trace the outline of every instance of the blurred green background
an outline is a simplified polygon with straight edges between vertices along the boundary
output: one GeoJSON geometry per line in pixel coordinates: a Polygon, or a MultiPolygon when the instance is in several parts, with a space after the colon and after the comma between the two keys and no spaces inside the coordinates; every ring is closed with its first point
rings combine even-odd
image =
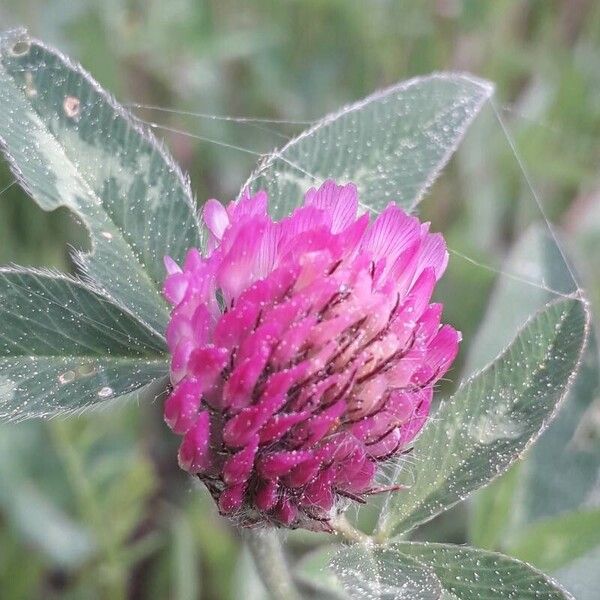
{"type": "MultiPolygon", "coordinates": [[[[219,0],[2,0],[0,19],[3,29],[20,25],[79,60],[103,85],[155,127],[191,178],[198,199],[234,197],[260,155],[302,130],[304,124],[381,87],[418,74],[450,69],[468,71],[494,81],[497,87],[495,103],[547,213],[557,225],[591,298],[600,304],[600,4],[594,0],[441,0],[424,2],[381,0],[257,0],[250,2],[219,0]],[[285,121],[269,124],[214,118],[219,115],[259,117],[285,121]]],[[[176,441],[163,426],[159,404],[130,406],[90,418],[4,426],[0,430],[0,599],[37,598],[259,599],[263,597],[235,531],[217,516],[211,501],[175,468],[176,441]]],[[[446,319],[462,330],[466,341],[452,378],[457,381],[475,335],[507,253],[540,212],[493,110],[489,106],[468,135],[465,144],[423,205],[423,213],[447,236],[450,247],[471,259],[455,254],[440,296],[447,305],[446,319]]],[[[511,512],[522,510],[514,493],[515,470],[472,502],[459,507],[416,533],[419,538],[471,543],[516,553],[577,587],[577,598],[596,598],[600,560],[600,516],[592,510],[600,504],[599,468],[600,452],[600,403],[597,354],[587,356],[585,379],[572,397],[548,455],[564,457],[583,434],[585,442],[562,468],[580,473],[585,488],[574,499],[561,496],[571,482],[554,487],[533,522],[538,530],[530,548],[511,542],[511,512]]],[[[87,246],[85,233],[67,212],[43,213],[14,184],[4,163],[0,167],[0,262],[70,269],[69,246],[87,246]]],[[[317,542],[318,537],[295,534],[288,538],[291,552],[298,554],[317,542]]]]}

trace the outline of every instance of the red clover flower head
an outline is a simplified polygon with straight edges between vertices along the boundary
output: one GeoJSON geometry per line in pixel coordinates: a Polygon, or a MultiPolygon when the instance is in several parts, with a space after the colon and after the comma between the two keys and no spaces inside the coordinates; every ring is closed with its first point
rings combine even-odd
{"type": "Polygon", "coordinates": [[[391,203],[372,223],[367,214],[358,215],[358,194],[354,184],[339,186],[329,180],[318,189],[308,190],[303,205],[278,223],[267,215],[267,193],[247,194],[226,208],[213,199],[204,205],[203,217],[209,238],[206,256],[191,248],[181,268],[167,256],[164,294],[174,307],[166,336],[172,354],[171,377],[173,389],[164,406],[165,420],[175,433],[183,436],[178,455],[181,468],[199,477],[211,492],[222,514],[233,516],[246,525],[269,523],[281,526],[328,530],[328,522],[349,499],[360,501],[378,490],[374,480],[383,462],[407,450],[427,419],[435,383],[445,374],[456,356],[461,335],[449,325],[440,325],[442,304],[430,303],[432,292],[449,261],[444,238],[391,203]]]}

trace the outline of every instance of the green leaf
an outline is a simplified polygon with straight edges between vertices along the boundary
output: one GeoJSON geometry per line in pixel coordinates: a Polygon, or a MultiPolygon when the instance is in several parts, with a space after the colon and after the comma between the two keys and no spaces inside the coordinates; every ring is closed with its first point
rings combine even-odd
{"type": "Polygon", "coordinates": [[[163,334],[168,318],[168,309],[159,291],[164,277],[163,257],[168,254],[180,262],[189,247],[202,245],[195,207],[187,181],[164,149],[140,123],[110,97],[80,66],[21,31],[4,33],[0,38],[0,145],[16,178],[42,209],[51,211],[63,205],[73,211],[89,229],[92,245],[91,254],[78,254],[77,259],[86,275],[95,281],[108,294],[156,331],[163,334]]]}
{"type": "Polygon", "coordinates": [[[502,540],[515,513],[521,505],[521,501],[516,501],[515,494],[519,485],[523,463],[516,463],[502,476],[486,487],[477,491],[472,500],[469,527],[469,541],[477,547],[492,550],[500,548],[502,540]]]}
{"type": "Polygon", "coordinates": [[[379,213],[391,200],[408,210],[415,207],[449,159],[472,121],[493,92],[491,83],[464,75],[449,73],[441,73],[406,81],[372,95],[323,118],[312,127],[266,158],[244,185],[252,190],[263,188],[269,192],[272,213],[276,216],[285,216],[296,206],[307,189],[329,178],[342,182],[354,182],[357,186],[365,209],[379,213]]]}
{"type": "MultiPolygon", "coordinates": [[[[508,474],[474,496],[471,539],[476,545],[491,548],[500,548],[500,539],[518,536],[529,523],[593,503],[597,488],[597,472],[600,459],[600,437],[597,423],[593,417],[600,394],[600,362],[596,335],[592,331],[582,358],[580,369],[556,419],[530,450],[517,475],[508,474]]],[[[534,225],[520,238],[502,266],[502,272],[508,275],[501,278],[492,295],[486,317],[470,350],[467,370],[481,366],[503,346],[507,338],[529,314],[556,296],[552,290],[564,294],[575,291],[577,287],[556,243],[545,226],[534,225]],[[544,287],[528,284],[524,280],[543,283],[544,287]]]]}
{"type": "Polygon", "coordinates": [[[306,554],[298,563],[296,567],[295,576],[298,581],[313,590],[319,592],[319,597],[333,598],[340,600],[347,598],[347,595],[339,579],[329,566],[331,562],[341,547],[337,545],[326,545],[320,547],[313,551],[306,554]]]}
{"type": "Polygon", "coordinates": [[[586,336],[588,316],[585,304],[580,299],[563,299],[550,304],[530,319],[505,352],[488,367],[462,384],[454,396],[442,404],[414,445],[414,470],[403,469],[396,481],[409,489],[390,495],[379,521],[379,536],[384,537],[395,529],[406,531],[447,509],[506,470],[547,425],[574,377],[586,336]]]}
{"type": "Polygon", "coordinates": [[[0,419],[16,420],[74,412],[124,396],[137,396],[151,392],[154,385],[165,387],[168,370],[168,358],[162,338],[104,295],[79,281],[55,274],[24,270],[0,269],[0,415],[0,419]]]}
{"type": "Polygon", "coordinates": [[[306,556],[300,563],[297,574],[298,579],[321,593],[333,598],[357,600],[438,600],[442,593],[441,584],[431,569],[416,560],[397,553],[393,547],[370,546],[362,544],[355,544],[351,546],[328,546],[321,548],[306,556]]]}
{"type": "Polygon", "coordinates": [[[522,560],[530,562],[542,569],[549,571],[554,571],[564,566],[573,560],[582,556],[600,545],[600,509],[589,509],[569,513],[552,518],[541,520],[521,531],[520,535],[509,547],[509,553],[522,560]]]}
{"type": "Polygon", "coordinates": [[[406,542],[393,544],[389,547],[399,554],[409,556],[432,570],[438,578],[445,591],[462,600],[505,600],[511,598],[522,600],[560,600],[574,598],[556,582],[527,564],[503,555],[467,547],[444,544],[406,542]]]}
{"type": "Polygon", "coordinates": [[[396,542],[385,546],[370,546],[356,544],[349,547],[331,546],[322,547],[304,557],[298,566],[296,575],[299,580],[318,592],[320,597],[359,600],[423,599],[464,600],[504,600],[511,597],[520,600],[572,600],[572,596],[547,576],[525,563],[503,555],[462,546],[413,542],[396,542]]]}

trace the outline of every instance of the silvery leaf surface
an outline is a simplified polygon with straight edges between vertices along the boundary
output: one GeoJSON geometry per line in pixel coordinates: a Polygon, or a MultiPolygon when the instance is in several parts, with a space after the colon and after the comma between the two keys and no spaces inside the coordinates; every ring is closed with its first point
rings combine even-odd
{"type": "Polygon", "coordinates": [[[307,189],[332,178],[339,183],[353,182],[357,185],[363,210],[379,213],[392,200],[408,211],[415,207],[448,161],[471,123],[493,92],[493,87],[489,82],[459,73],[438,73],[405,81],[376,93],[325,117],[283,147],[265,158],[243,187],[254,191],[263,188],[269,192],[271,213],[282,218],[297,206],[307,189]]]}
{"type": "Polygon", "coordinates": [[[12,31],[0,35],[0,145],[17,180],[43,210],[53,210],[61,206],[67,207],[83,222],[90,234],[92,250],[89,254],[79,253],[77,257],[84,275],[157,332],[162,334],[168,319],[168,310],[160,292],[164,274],[163,257],[168,254],[180,262],[188,248],[201,245],[201,236],[194,202],[186,179],[164,149],[145,128],[95,82],[87,72],[57,51],[30,37],[23,31],[12,31]]]}
{"type": "Polygon", "coordinates": [[[169,364],[163,339],[108,297],[79,281],[57,274],[28,270],[0,269],[0,410],[0,420],[20,420],[31,417],[45,417],[74,412],[118,398],[150,394],[166,388],[169,364]]]}
{"type": "Polygon", "coordinates": [[[395,530],[406,531],[426,521],[455,504],[502,473],[515,461],[549,423],[575,375],[587,335],[589,316],[585,303],[579,298],[566,298],[548,304],[528,321],[505,351],[487,367],[463,383],[452,398],[441,404],[414,445],[412,467],[401,468],[395,481],[407,489],[389,495],[380,516],[377,534],[383,538],[395,530]]]}

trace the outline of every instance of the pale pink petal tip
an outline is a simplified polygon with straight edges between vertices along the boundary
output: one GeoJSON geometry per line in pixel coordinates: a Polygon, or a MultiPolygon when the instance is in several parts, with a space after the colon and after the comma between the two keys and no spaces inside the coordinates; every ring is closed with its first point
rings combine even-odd
{"type": "Polygon", "coordinates": [[[205,224],[216,240],[221,240],[225,231],[229,225],[229,219],[226,208],[221,203],[214,199],[209,199],[204,205],[202,214],[205,224]]]}
{"type": "Polygon", "coordinates": [[[172,275],[177,273],[181,273],[182,271],[175,261],[169,256],[165,256],[163,260],[166,270],[168,275],[172,275]]]}
{"type": "Polygon", "coordinates": [[[351,500],[363,501],[378,490],[376,480],[384,462],[407,450],[427,422],[435,385],[449,370],[458,352],[461,334],[449,325],[441,325],[442,305],[430,303],[435,286],[447,266],[448,252],[442,236],[392,204],[369,223],[368,215],[358,216],[359,201],[356,185],[328,182],[305,193],[304,204],[278,223],[269,217],[266,192],[245,193],[226,208],[214,199],[205,203],[202,215],[210,236],[204,257],[196,248],[189,249],[182,267],[166,256],[164,294],[174,307],[167,331],[173,389],[163,408],[167,425],[182,438],[178,456],[181,468],[197,476],[209,489],[222,514],[231,515],[242,525],[266,524],[330,531],[329,520],[351,500]]]}

